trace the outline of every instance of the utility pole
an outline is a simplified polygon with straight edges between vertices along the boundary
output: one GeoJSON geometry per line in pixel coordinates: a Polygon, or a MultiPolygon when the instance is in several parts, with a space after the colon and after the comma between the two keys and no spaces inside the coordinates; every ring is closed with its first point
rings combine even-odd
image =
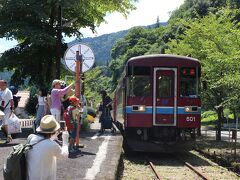
{"type": "MultiPolygon", "coordinates": [[[[80,48],[79,51],[76,51],[76,83],[75,94],[77,98],[81,101],[81,82],[82,66],[82,54],[80,54],[81,50],[80,48]]],[[[79,142],[80,136],[79,138],[80,134],[79,136],[80,132],[80,130],[81,114],[80,117],[78,118],[80,118],[78,123],[77,124],[77,130],[76,141],[76,145],[79,146],[79,142]]]]}
{"type": "Polygon", "coordinates": [[[57,32],[56,49],[56,62],[55,66],[56,70],[56,74],[55,75],[57,79],[60,79],[60,65],[62,50],[62,5],[61,0],[60,0],[58,6],[58,17],[56,18],[58,18],[57,22],[58,20],[57,28],[57,32]]]}

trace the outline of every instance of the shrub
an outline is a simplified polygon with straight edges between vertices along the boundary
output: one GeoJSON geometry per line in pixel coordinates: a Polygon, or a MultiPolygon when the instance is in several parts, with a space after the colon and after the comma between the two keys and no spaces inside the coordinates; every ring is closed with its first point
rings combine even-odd
{"type": "Polygon", "coordinates": [[[212,115],[215,115],[217,113],[214,111],[206,111],[204,112],[203,112],[201,116],[202,118],[206,118],[212,115]]]}
{"type": "Polygon", "coordinates": [[[35,108],[38,102],[37,95],[36,97],[37,90],[36,86],[33,86],[29,88],[30,94],[30,96],[25,108],[25,109],[28,113],[30,115],[35,115],[36,113],[36,108],[35,108]]]}
{"type": "Polygon", "coordinates": [[[202,114],[201,118],[202,116],[201,123],[203,125],[217,124],[216,123],[216,122],[218,119],[217,115],[215,111],[206,111],[202,114]]]}
{"type": "Polygon", "coordinates": [[[90,129],[90,125],[87,120],[88,119],[84,118],[81,125],[81,131],[88,131],[90,129]]]}
{"type": "Polygon", "coordinates": [[[87,114],[88,114],[94,117],[95,118],[96,117],[96,113],[95,109],[94,109],[91,107],[87,107],[87,114]]]}

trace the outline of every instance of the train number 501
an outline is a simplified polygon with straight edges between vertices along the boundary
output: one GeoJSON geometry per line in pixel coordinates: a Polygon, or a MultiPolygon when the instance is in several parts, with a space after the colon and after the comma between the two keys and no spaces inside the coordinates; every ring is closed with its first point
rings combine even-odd
{"type": "Polygon", "coordinates": [[[188,117],[187,115],[186,120],[188,122],[195,122],[195,117],[188,117]]]}

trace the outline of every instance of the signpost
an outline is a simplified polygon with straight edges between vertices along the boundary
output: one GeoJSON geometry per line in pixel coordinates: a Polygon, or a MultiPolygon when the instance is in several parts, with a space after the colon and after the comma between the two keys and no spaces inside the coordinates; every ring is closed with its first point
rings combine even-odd
{"type": "MultiPolygon", "coordinates": [[[[84,44],[77,44],[73,45],[67,49],[64,55],[64,63],[68,70],[76,74],[75,85],[75,93],[76,97],[78,97],[80,101],[83,99],[81,93],[81,77],[82,73],[87,71],[87,70],[91,69],[95,61],[95,58],[92,49],[88,46],[84,44]]],[[[79,146],[79,137],[80,129],[81,115],[78,123],[77,128],[76,145],[79,146]]]]}
{"type": "MultiPolygon", "coordinates": [[[[81,71],[82,57],[83,56],[79,55],[79,51],[76,51],[76,82],[75,93],[76,97],[79,97],[80,99],[81,95],[81,89],[80,91],[81,87],[80,83],[81,75],[81,71]]],[[[77,129],[76,142],[76,146],[79,146],[79,135],[80,129],[81,115],[79,118],[78,116],[77,129]]]]}

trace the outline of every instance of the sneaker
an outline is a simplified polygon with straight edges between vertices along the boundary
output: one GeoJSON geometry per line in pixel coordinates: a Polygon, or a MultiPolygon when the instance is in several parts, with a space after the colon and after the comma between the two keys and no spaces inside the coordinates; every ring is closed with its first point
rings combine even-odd
{"type": "Polygon", "coordinates": [[[73,147],[69,149],[69,153],[75,153],[76,151],[73,147]]]}
{"type": "Polygon", "coordinates": [[[76,150],[74,149],[72,149],[68,152],[71,153],[76,153],[76,150]]]}
{"type": "Polygon", "coordinates": [[[86,146],[84,144],[80,144],[75,146],[77,148],[84,148],[86,146]]]}
{"type": "Polygon", "coordinates": [[[5,144],[6,142],[6,140],[0,139],[0,144],[5,144]]]}
{"type": "Polygon", "coordinates": [[[5,142],[6,144],[11,142],[12,140],[12,139],[11,135],[8,135],[6,141],[5,142]]]}

